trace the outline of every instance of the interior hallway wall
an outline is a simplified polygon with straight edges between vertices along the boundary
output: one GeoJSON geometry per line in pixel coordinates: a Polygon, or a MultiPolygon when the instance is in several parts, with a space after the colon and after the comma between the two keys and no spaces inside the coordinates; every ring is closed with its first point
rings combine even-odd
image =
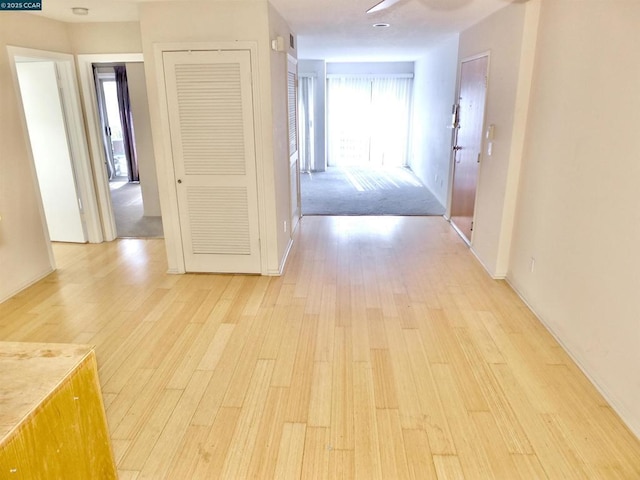
{"type": "Polygon", "coordinates": [[[297,53],[295,46],[297,42],[294,34],[294,48],[290,44],[290,34],[293,34],[285,20],[273,6],[269,3],[268,11],[269,39],[280,37],[285,39],[285,51],[281,52],[270,50],[270,76],[272,113],[273,157],[273,178],[275,189],[276,215],[278,255],[280,262],[278,269],[283,267],[282,262],[292,242],[292,226],[291,212],[295,210],[295,206],[291,205],[293,196],[297,199],[297,184],[295,177],[292,186],[290,170],[289,128],[288,105],[288,55],[296,59],[297,53]],[[296,192],[291,191],[295,188],[296,192]]]}
{"type": "Polygon", "coordinates": [[[488,154],[487,141],[483,142],[476,200],[474,228],[472,239],[472,250],[493,277],[505,278],[508,266],[508,255],[512,225],[509,209],[515,201],[516,191],[509,188],[513,179],[517,181],[521,157],[517,148],[523,141],[524,122],[520,122],[527,109],[518,109],[521,100],[528,106],[530,77],[522,66],[533,61],[534,50],[522,49],[527,43],[525,33],[534,35],[538,17],[533,14],[538,0],[531,0],[526,3],[513,3],[493,14],[460,34],[459,61],[490,52],[489,74],[484,126],[495,125],[492,155],[488,154]],[[533,32],[528,28],[530,24],[534,24],[533,32]]]}
{"type": "Polygon", "coordinates": [[[144,64],[140,62],[126,63],[127,80],[134,126],[135,146],[138,163],[143,204],[145,216],[161,216],[160,202],[153,145],[149,107],[144,70],[144,64]]]}
{"type": "Polygon", "coordinates": [[[44,228],[42,208],[33,165],[29,152],[28,142],[20,111],[20,106],[8,57],[6,45],[70,53],[71,45],[65,24],[22,12],[3,12],[0,16],[0,83],[3,87],[0,91],[0,142],[2,153],[0,157],[0,268],[0,301],[4,300],[52,271],[54,264],[47,233],[44,228]]]}
{"type": "Polygon", "coordinates": [[[74,54],[97,54],[120,53],[138,53],[142,52],[142,44],[140,30],[140,24],[137,22],[91,22],[87,23],[68,23],[67,26],[74,54]]]}
{"type": "Polygon", "coordinates": [[[536,61],[510,268],[508,278],[601,390],[631,428],[640,436],[640,266],[640,210],[638,206],[638,181],[640,177],[640,143],[637,132],[640,125],[640,60],[637,47],[637,27],[640,23],[640,2],[622,0],[594,1],[553,0],[542,4],[536,61]]]}
{"type": "Polygon", "coordinates": [[[452,139],[452,106],[455,100],[459,35],[454,35],[430,50],[422,57],[415,62],[412,130],[411,135],[411,152],[409,165],[416,175],[429,189],[443,206],[447,205],[448,197],[452,139]]]}

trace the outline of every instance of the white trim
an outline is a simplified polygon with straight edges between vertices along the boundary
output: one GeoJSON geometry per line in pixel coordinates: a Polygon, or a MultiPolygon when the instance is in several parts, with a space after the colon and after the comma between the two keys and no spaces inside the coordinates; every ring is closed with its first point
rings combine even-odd
{"type": "Polygon", "coordinates": [[[615,411],[622,421],[637,438],[640,438],[640,425],[634,424],[627,420],[634,417],[617,397],[613,395],[603,386],[606,382],[600,382],[598,378],[589,372],[582,362],[567,346],[548,321],[547,321],[535,310],[508,275],[504,278],[506,282],[535,316],[545,329],[549,332],[582,372],[608,403],[611,408],[615,411]]]}
{"type": "Polygon", "coordinates": [[[491,50],[486,50],[470,56],[464,57],[460,60],[460,63],[464,63],[475,60],[486,56],[490,58],[491,50]]]}
{"type": "Polygon", "coordinates": [[[289,115],[291,106],[289,103],[289,74],[293,73],[295,76],[294,93],[295,99],[293,107],[295,111],[295,137],[296,139],[295,150],[292,154],[289,147],[288,187],[289,199],[289,237],[292,238],[293,232],[297,225],[302,215],[302,208],[301,197],[299,144],[300,124],[298,105],[299,99],[299,85],[298,60],[288,53],[287,57],[286,76],[286,85],[287,90],[286,94],[287,102],[287,140],[291,136],[289,120],[289,115]],[[293,192],[291,191],[292,177],[291,172],[294,167],[296,172],[294,173],[296,186],[295,199],[295,205],[292,201],[293,192]]]}
{"type": "MultiPolygon", "coordinates": [[[[15,67],[16,57],[24,57],[55,62],[61,94],[66,129],[76,185],[77,193],[81,203],[81,215],[86,241],[93,243],[100,243],[103,239],[98,206],[96,199],[90,159],[86,138],[79,92],[75,74],[76,67],[73,55],[55,52],[11,46],[7,46],[7,49],[17,94],[21,104],[17,74],[15,67]]],[[[23,110],[22,111],[23,123],[32,164],[33,159],[23,110]]],[[[43,216],[43,221],[47,231],[46,220],[43,216]]],[[[53,252],[49,254],[53,259],[53,252]]]]}
{"type": "Polygon", "coordinates": [[[506,274],[503,274],[493,273],[479,256],[473,247],[470,246],[470,250],[478,262],[479,262],[486,272],[492,279],[497,280],[503,280],[506,278],[506,274]]]}
{"type": "Polygon", "coordinates": [[[456,233],[460,236],[461,240],[466,244],[470,251],[483,268],[490,277],[495,280],[503,280],[506,278],[506,274],[497,273],[493,273],[479,256],[469,241],[464,235],[458,227],[452,222],[450,218],[445,217],[445,220],[447,220],[456,233]]]}
{"type": "Polygon", "coordinates": [[[117,237],[115,218],[112,207],[109,186],[109,182],[105,168],[106,161],[102,139],[101,125],[97,106],[98,102],[96,94],[92,67],[93,63],[136,62],[142,62],[144,56],[140,53],[126,54],[85,54],[77,56],[79,74],[84,106],[86,114],[87,132],[87,137],[92,160],[97,200],[101,214],[101,225],[105,241],[112,241],[117,237]]]}
{"type": "Polygon", "coordinates": [[[179,217],[175,175],[172,154],[165,80],[163,56],[164,52],[179,51],[242,50],[249,51],[251,60],[252,90],[254,117],[256,180],[258,204],[258,216],[260,244],[260,261],[262,274],[273,275],[268,269],[269,245],[266,217],[267,217],[265,187],[265,178],[263,154],[264,147],[262,121],[262,113],[259,102],[262,97],[260,77],[260,66],[257,41],[239,41],[235,42],[174,42],[153,44],[156,85],[162,134],[162,152],[156,151],[157,169],[161,198],[166,195],[165,209],[163,209],[163,223],[168,262],[169,273],[186,273],[179,217]]]}
{"type": "Polygon", "coordinates": [[[471,243],[470,242],[463,233],[453,221],[449,218],[447,218],[447,220],[456,233],[460,236],[461,240],[470,248],[471,247],[471,243]]]}
{"type": "Polygon", "coordinates": [[[29,280],[16,287],[9,292],[4,297],[0,298],[0,304],[8,300],[24,290],[35,284],[48,276],[56,270],[55,266],[54,266],[36,275],[36,277],[29,280]]]}
{"type": "Polygon", "coordinates": [[[282,257],[279,267],[277,271],[271,270],[267,271],[267,275],[272,276],[281,276],[284,272],[285,267],[290,253],[292,249],[294,242],[292,237],[289,240],[283,256],[282,257]]]}
{"type": "Polygon", "coordinates": [[[186,273],[181,232],[179,218],[177,193],[175,187],[176,181],[172,157],[172,146],[170,136],[170,129],[168,107],[165,84],[163,55],[164,51],[180,50],[166,45],[154,45],[154,62],[156,70],[155,75],[157,86],[157,92],[162,133],[160,141],[162,145],[162,154],[159,156],[156,148],[156,163],[160,197],[168,199],[164,204],[168,207],[163,209],[163,223],[165,242],[165,246],[167,253],[169,273],[180,274],[186,273]]]}
{"type": "Polygon", "coordinates": [[[269,262],[271,255],[271,244],[277,251],[277,238],[270,237],[268,225],[277,225],[275,210],[267,207],[267,193],[266,180],[267,176],[265,168],[264,151],[265,151],[264,138],[263,110],[262,106],[263,100],[263,77],[270,78],[270,72],[266,73],[262,71],[257,42],[238,42],[249,47],[251,55],[252,79],[253,87],[252,91],[254,114],[254,121],[256,176],[257,190],[261,256],[261,274],[269,274],[269,262]]]}

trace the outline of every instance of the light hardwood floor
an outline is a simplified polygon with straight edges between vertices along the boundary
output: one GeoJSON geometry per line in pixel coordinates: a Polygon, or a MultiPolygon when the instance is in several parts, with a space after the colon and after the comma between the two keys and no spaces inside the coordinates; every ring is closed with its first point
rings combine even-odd
{"type": "Polygon", "coordinates": [[[60,270],[0,306],[0,338],[4,340],[87,343],[96,345],[100,376],[120,479],[287,479],[291,478],[346,479],[640,479],[640,444],[540,323],[504,282],[491,280],[442,217],[304,217],[284,276],[276,278],[233,275],[167,275],[163,240],[125,240],[99,245],[55,245],[60,270]]]}

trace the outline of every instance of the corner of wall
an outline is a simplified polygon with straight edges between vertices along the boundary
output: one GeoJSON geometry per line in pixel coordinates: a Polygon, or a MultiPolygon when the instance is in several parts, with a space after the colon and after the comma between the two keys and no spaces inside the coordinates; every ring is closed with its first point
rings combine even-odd
{"type": "Polygon", "coordinates": [[[520,66],[514,112],[513,130],[511,142],[511,150],[509,154],[509,166],[505,189],[505,198],[499,242],[496,269],[506,273],[509,268],[519,186],[520,176],[525,146],[533,77],[540,16],[540,0],[529,0],[526,6],[524,26],[520,58],[520,66]]]}

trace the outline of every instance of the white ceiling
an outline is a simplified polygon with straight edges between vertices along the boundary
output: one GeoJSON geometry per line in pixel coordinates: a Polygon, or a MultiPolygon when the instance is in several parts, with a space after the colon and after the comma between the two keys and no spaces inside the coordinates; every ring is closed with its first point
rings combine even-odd
{"type": "MultiPolygon", "coordinates": [[[[270,0],[274,6],[288,22],[298,37],[298,53],[300,58],[340,61],[369,61],[414,60],[430,46],[446,37],[464,29],[512,2],[520,2],[524,0],[401,0],[390,8],[373,14],[365,14],[366,10],[376,4],[378,0],[270,0]],[[381,22],[390,23],[390,28],[374,28],[372,24],[381,22]]],[[[138,21],[138,3],[160,0],[45,0],[40,15],[68,22],[138,21]],[[78,16],[71,13],[71,7],[86,7],[90,11],[88,16],[78,16]]]]}

